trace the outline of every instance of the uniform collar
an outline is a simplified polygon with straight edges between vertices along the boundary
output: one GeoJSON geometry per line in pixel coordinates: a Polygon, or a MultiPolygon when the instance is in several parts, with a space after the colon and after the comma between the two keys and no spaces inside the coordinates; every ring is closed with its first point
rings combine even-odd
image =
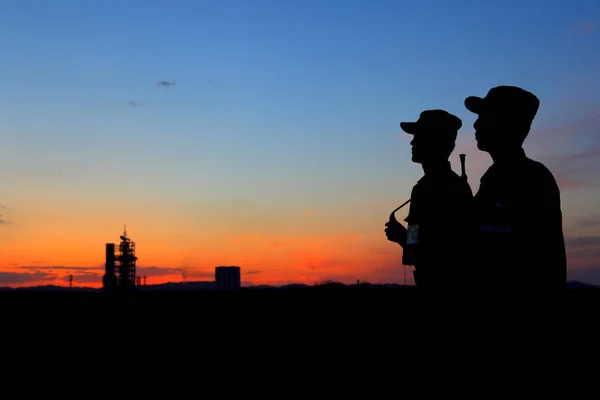
{"type": "Polygon", "coordinates": [[[446,175],[447,173],[451,171],[451,165],[450,161],[445,162],[447,163],[442,164],[437,168],[433,170],[429,170],[418,182],[420,182],[427,179],[432,177],[434,178],[438,176],[446,175]]]}
{"type": "Polygon", "coordinates": [[[527,157],[525,152],[523,148],[518,149],[520,150],[514,152],[510,156],[494,162],[493,166],[494,165],[504,166],[507,165],[513,165],[519,162],[524,161],[527,157]]]}
{"type": "Polygon", "coordinates": [[[500,161],[495,161],[481,177],[482,182],[485,178],[498,173],[502,174],[519,169],[522,163],[528,159],[524,150],[521,148],[520,150],[514,153],[511,157],[504,159],[500,161]]]}

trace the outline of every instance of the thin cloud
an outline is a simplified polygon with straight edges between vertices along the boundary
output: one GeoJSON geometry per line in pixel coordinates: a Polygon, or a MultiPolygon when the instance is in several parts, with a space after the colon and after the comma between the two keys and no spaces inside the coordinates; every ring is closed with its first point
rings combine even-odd
{"type": "Polygon", "coordinates": [[[149,276],[153,277],[169,275],[181,275],[184,268],[157,267],[159,266],[138,266],[136,270],[138,276],[149,276]]]}
{"type": "Polygon", "coordinates": [[[57,278],[55,274],[39,271],[33,272],[0,272],[0,284],[7,285],[22,284],[31,282],[42,281],[51,281],[57,278]]]}
{"type": "Polygon", "coordinates": [[[600,236],[583,236],[579,237],[565,237],[565,244],[569,269],[570,267],[581,268],[587,268],[595,266],[600,266],[600,236]]]}
{"type": "Polygon", "coordinates": [[[588,217],[577,222],[577,225],[583,227],[596,227],[600,226],[600,215],[592,215],[588,217]]]}
{"type": "Polygon", "coordinates": [[[588,35],[596,31],[596,29],[597,31],[599,26],[597,22],[593,22],[589,21],[591,22],[583,22],[575,26],[575,32],[582,35],[588,35]]]}
{"type": "MultiPolygon", "coordinates": [[[[72,275],[74,283],[95,283],[102,282],[102,275],[97,273],[89,272],[80,272],[72,275]]],[[[70,282],[70,275],[65,275],[61,280],[66,282],[70,282]]]]}
{"type": "MultiPolygon", "coordinates": [[[[196,268],[192,268],[185,267],[181,268],[167,268],[166,271],[173,271],[164,275],[169,275],[175,273],[179,273],[183,281],[187,281],[188,278],[214,278],[215,274],[214,270],[207,270],[196,268]]],[[[246,274],[248,273],[242,270],[242,274],[246,274]]]]}
{"type": "Polygon", "coordinates": [[[584,236],[580,237],[565,237],[565,244],[567,248],[575,250],[580,250],[592,246],[600,246],[600,236],[584,236]]]}
{"type": "MultiPolygon", "coordinates": [[[[73,271],[104,270],[104,267],[98,266],[54,266],[50,265],[46,266],[41,266],[19,266],[18,268],[22,269],[31,270],[62,270],[73,271]]],[[[32,261],[32,263],[36,263],[36,261],[32,261]]]]}
{"type": "Polygon", "coordinates": [[[143,104],[145,103],[133,100],[130,100],[122,103],[116,102],[105,102],[101,105],[104,107],[113,107],[124,106],[137,107],[145,105],[143,104]]]}
{"type": "Polygon", "coordinates": [[[313,212],[312,210],[305,210],[304,213],[304,215],[309,216],[310,216],[314,213],[313,212]]]}
{"type": "Polygon", "coordinates": [[[213,79],[209,79],[208,81],[207,79],[207,84],[210,86],[215,88],[222,87],[222,84],[218,83],[213,79]]]}
{"type": "Polygon", "coordinates": [[[175,81],[169,81],[161,80],[156,83],[156,86],[163,87],[168,87],[173,86],[176,84],[175,81]]]}
{"type": "Polygon", "coordinates": [[[0,225],[6,225],[11,224],[11,222],[5,219],[4,219],[3,215],[0,214],[0,225]]]}
{"type": "MultiPolygon", "coordinates": [[[[198,270],[187,271],[188,275],[195,278],[213,278],[214,280],[215,274],[214,270],[209,271],[203,270],[198,269],[198,270]]],[[[242,269],[241,273],[244,274],[244,272],[242,269]]]]}
{"type": "Polygon", "coordinates": [[[564,127],[556,129],[553,133],[563,138],[569,138],[569,143],[555,143],[542,154],[539,158],[550,170],[554,175],[561,189],[573,189],[594,186],[599,184],[598,175],[600,168],[600,111],[591,116],[564,127]],[[569,144],[576,144],[581,142],[590,144],[568,152],[560,151],[569,144]]]}
{"type": "MultiPolygon", "coordinates": [[[[137,266],[136,271],[138,276],[158,277],[170,275],[179,275],[183,277],[214,276],[214,271],[207,272],[190,268],[179,268],[152,266],[137,266]]],[[[54,272],[52,271],[71,272],[76,276],[76,274],[97,274],[97,271],[104,271],[105,269],[104,265],[88,266],[75,266],[54,265],[25,265],[16,267],[23,270],[45,271],[54,272]]],[[[37,263],[36,261],[32,261],[33,264],[37,263]]]]}

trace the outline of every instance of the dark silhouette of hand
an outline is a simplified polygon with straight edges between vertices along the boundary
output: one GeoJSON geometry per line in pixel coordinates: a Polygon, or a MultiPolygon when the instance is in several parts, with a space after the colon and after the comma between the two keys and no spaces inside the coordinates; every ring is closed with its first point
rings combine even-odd
{"type": "Polygon", "coordinates": [[[391,220],[385,224],[386,227],[385,232],[388,240],[402,245],[406,241],[407,230],[402,224],[395,220],[391,220]]]}

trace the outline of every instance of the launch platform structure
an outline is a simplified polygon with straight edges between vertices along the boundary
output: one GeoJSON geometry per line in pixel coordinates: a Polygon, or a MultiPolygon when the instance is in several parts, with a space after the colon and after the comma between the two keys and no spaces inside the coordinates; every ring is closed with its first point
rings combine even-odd
{"type": "Polygon", "coordinates": [[[115,254],[115,244],[111,243],[106,243],[106,267],[103,282],[105,291],[113,291],[126,292],[133,291],[139,284],[136,274],[136,265],[137,257],[135,254],[135,243],[131,239],[127,237],[126,225],[124,229],[124,234],[120,236],[121,241],[118,247],[118,254],[115,254]]]}

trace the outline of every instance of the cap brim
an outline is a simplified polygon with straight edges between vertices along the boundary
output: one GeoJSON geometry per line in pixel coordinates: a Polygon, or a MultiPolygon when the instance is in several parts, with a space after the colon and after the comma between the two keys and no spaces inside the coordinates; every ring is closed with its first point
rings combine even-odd
{"type": "Polygon", "coordinates": [[[473,96],[471,96],[466,98],[464,103],[466,108],[470,111],[476,114],[478,114],[482,111],[484,103],[484,99],[479,97],[473,96]]]}
{"type": "Polygon", "coordinates": [[[410,134],[414,134],[417,132],[418,128],[417,123],[415,122],[401,122],[400,125],[401,129],[407,133],[410,134]]]}

